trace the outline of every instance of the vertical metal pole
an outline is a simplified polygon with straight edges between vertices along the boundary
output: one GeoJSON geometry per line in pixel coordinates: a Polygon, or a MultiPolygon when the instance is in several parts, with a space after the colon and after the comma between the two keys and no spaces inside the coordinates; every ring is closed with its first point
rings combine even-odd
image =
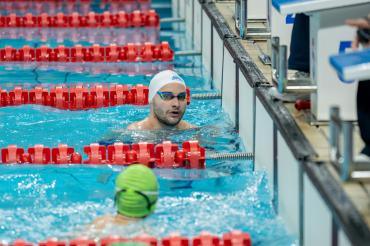
{"type": "Polygon", "coordinates": [[[340,134],[339,128],[338,119],[340,119],[339,111],[339,107],[334,106],[330,108],[330,113],[329,132],[330,154],[330,159],[335,162],[337,163],[340,157],[339,148],[339,132],[340,134]]]}
{"type": "Polygon", "coordinates": [[[246,34],[247,30],[247,0],[241,0],[241,12],[240,25],[239,30],[240,28],[240,34],[241,38],[244,38],[246,34]]]}
{"type": "Polygon", "coordinates": [[[351,166],[353,162],[353,127],[352,122],[348,121],[344,121],[342,124],[343,127],[344,141],[343,159],[341,173],[341,177],[342,181],[345,181],[349,179],[351,175],[352,170],[351,166]]]}
{"type": "Polygon", "coordinates": [[[299,188],[298,186],[299,194],[298,193],[299,201],[299,226],[299,236],[298,241],[299,239],[299,245],[304,245],[304,236],[305,228],[304,219],[305,221],[304,211],[305,199],[304,201],[305,196],[304,191],[304,175],[303,166],[300,162],[299,164],[298,171],[298,176],[299,188]]]}
{"type": "Polygon", "coordinates": [[[272,1],[270,0],[268,0],[267,7],[267,25],[269,30],[271,30],[271,15],[272,1]]]}
{"type": "Polygon", "coordinates": [[[278,142],[277,134],[278,132],[276,124],[274,122],[273,127],[273,202],[272,200],[274,208],[276,214],[279,214],[279,209],[278,211],[279,203],[279,196],[278,177],[278,167],[279,169],[278,162],[278,142]]]}
{"type": "Polygon", "coordinates": [[[277,58],[279,54],[279,48],[280,44],[279,37],[272,37],[271,42],[272,57],[271,58],[272,67],[273,71],[275,69],[277,73],[278,65],[278,60],[277,58]]]}
{"type": "Polygon", "coordinates": [[[201,34],[200,38],[201,36],[201,40],[200,47],[201,45],[200,49],[203,57],[204,53],[203,55],[203,5],[199,3],[200,4],[201,12],[201,34]]]}
{"type": "Polygon", "coordinates": [[[235,7],[234,12],[235,26],[237,33],[239,30],[239,35],[240,33],[240,23],[239,25],[241,17],[240,10],[240,1],[242,0],[235,0],[235,5],[234,5],[235,7]]]}
{"type": "Polygon", "coordinates": [[[281,45],[279,49],[278,66],[278,89],[280,93],[283,93],[285,91],[287,78],[287,46],[285,45],[281,45]]]}
{"type": "Polygon", "coordinates": [[[332,221],[332,241],[331,246],[338,246],[338,229],[339,229],[335,219],[333,216],[332,221]]]}
{"type": "Polygon", "coordinates": [[[210,32],[211,40],[211,61],[210,68],[211,72],[210,70],[212,80],[211,89],[214,89],[215,87],[214,81],[215,77],[214,74],[214,70],[213,65],[214,67],[214,40],[213,36],[214,34],[213,29],[213,25],[211,21],[211,34],[210,32]]]}
{"type": "Polygon", "coordinates": [[[257,87],[253,86],[253,120],[253,151],[252,149],[253,155],[253,162],[252,171],[255,171],[256,152],[256,118],[257,114],[256,109],[256,88],[257,87]]]}
{"type": "Polygon", "coordinates": [[[239,131],[239,125],[240,127],[239,120],[239,90],[240,86],[239,73],[239,66],[236,62],[235,71],[236,85],[235,91],[236,95],[235,96],[235,128],[238,133],[239,131]]]}
{"type": "Polygon", "coordinates": [[[180,0],[177,0],[177,10],[176,17],[181,17],[180,14],[180,0]]]}
{"type": "Polygon", "coordinates": [[[192,34],[193,46],[195,49],[194,44],[195,44],[194,31],[195,28],[194,27],[195,23],[194,22],[195,12],[194,14],[195,10],[195,2],[196,1],[192,0],[192,34]]]}

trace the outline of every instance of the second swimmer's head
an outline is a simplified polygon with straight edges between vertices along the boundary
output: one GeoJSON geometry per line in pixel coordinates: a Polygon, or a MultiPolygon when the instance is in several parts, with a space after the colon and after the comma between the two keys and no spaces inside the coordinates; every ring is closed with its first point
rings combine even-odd
{"type": "Polygon", "coordinates": [[[154,212],[156,203],[158,198],[158,191],[159,185],[156,177],[152,170],[144,165],[140,164],[134,164],[136,165],[131,165],[118,175],[115,182],[116,188],[115,202],[117,209],[118,214],[128,217],[136,218],[140,218],[145,217],[154,212]]]}
{"type": "Polygon", "coordinates": [[[152,116],[156,118],[160,123],[166,126],[173,127],[177,125],[182,119],[186,110],[187,103],[186,86],[184,80],[175,72],[170,70],[166,70],[156,74],[150,82],[149,87],[149,101],[151,105],[151,112],[152,116]]]}

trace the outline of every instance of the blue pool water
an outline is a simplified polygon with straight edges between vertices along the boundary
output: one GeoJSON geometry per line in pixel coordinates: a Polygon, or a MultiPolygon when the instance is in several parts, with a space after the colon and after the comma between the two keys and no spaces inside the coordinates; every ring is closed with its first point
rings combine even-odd
{"type": "MultiPolygon", "coordinates": [[[[207,161],[207,170],[155,170],[160,182],[160,197],[155,214],[141,221],[122,228],[117,227],[98,232],[87,231],[86,226],[99,216],[106,214],[114,214],[113,197],[115,176],[121,171],[123,167],[73,165],[75,166],[4,165],[0,166],[0,240],[11,241],[19,237],[32,242],[37,242],[53,236],[62,239],[69,239],[84,235],[95,237],[116,234],[132,236],[145,232],[155,236],[162,237],[176,231],[186,236],[194,236],[205,230],[218,235],[236,229],[251,233],[253,245],[296,245],[296,239],[287,233],[283,224],[274,212],[268,187],[270,182],[263,171],[253,172],[251,161],[222,161],[207,161]]],[[[184,140],[197,139],[208,151],[223,152],[237,152],[246,151],[227,114],[222,111],[220,100],[198,101],[192,100],[184,119],[200,128],[186,131],[128,131],[123,129],[129,124],[144,118],[149,112],[149,106],[132,106],[128,105],[94,110],[72,112],[34,105],[0,108],[0,148],[13,144],[27,148],[39,143],[51,147],[64,143],[74,147],[81,154],[83,146],[95,142],[108,144],[117,141],[129,143],[145,140],[156,143],[166,140],[181,144],[184,140]]],[[[123,73],[92,72],[87,70],[77,71],[65,71],[47,67],[24,68],[9,65],[0,67],[0,88],[10,89],[17,85],[29,88],[39,85],[50,87],[60,84],[69,86],[81,83],[87,86],[92,86],[97,83],[141,84],[148,85],[151,77],[142,74],[129,76],[123,73]]],[[[203,68],[199,57],[179,57],[171,64],[184,78],[192,93],[213,92],[213,87],[207,72],[203,68]]],[[[169,41],[176,50],[192,49],[183,31],[167,31],[160,32],[160,39],[169,41]]],[[[36,47],[44,43],[54,47],[54,42],[19,39],[0,39],[0,47],[11,44],[22,46],[31,42],[36,47]]],[[[65,45],[73,45],[73,42],[66,40],[65,45]]]]}
{"type": "MultiPolygon", "coordinates": [[[[250,232],[256,245],[290,245],[294,243],[294,238],[288,236],[281,221],[276,218],[271,201],[271,195],[268,191],[268,181],[264,172],[252,172],[252,163],[244,161],[207,161],[207,170],[156,170],[160,180],[160,198],[155,215],[125,228],[112,228],[102,232],[92,234],[102,236],[112,234],[135,235],[144,231],[156,236],[164,236],[174,231],[180,232],[184,235],[193,236],[203,231],[219,234],[234,229],[238,229],[250,232]]],[[[36,242],[51,236],[69,239],[86,233],[86,225],[98,216],[114,213],[113,200],[114,178],[122,167],[80,166],[61,167],[45,166],[19,166],[5,165],[0,167],[0,218],[0,239],[11,240],[19,237],[36,242]]],[[[196,130],[165,132],[158,131],[148,132],[122,130],[126,125],[141,118],[148,113],[148,107],[124,106],[85,111],[72,112],[31,105],[15,107],[1,108],[1,135],[0,146],[16,143],[20,146],[26,147],[39,143],[49,146],[55,146],[60,142],[76,147],[77,151],[82,152],[82,146],[93,142],[104,141],[109,142],[120,140],[128,143],[143,140],[158,142],[167,139],[177,143],[190,139],[198,139],[203,146],[210,150],[218,152],[236,152],[245,150],[228,117],[221,109],[219,99],[211,101],[195,101],[189,106],[185,119],[201,128],[196,130]]]]}
{"type": "Polygon", "coordinates": [[[210,168],[205,171],[177,170],[156,170],[160,183],[160,197],[156,211],[153,215],[140,222],[131,224],[127,227],[115,227],[99,232],[87,232],[86,227],[94,218],[106,214],[114,214],[113,198],[114,186],[114,179],[121,168],[99,167],[29,167],[25,166],[21,167],[8,166],[1,168],[0,183],[1,198],[0,207],[0,214],[2,219],[0,223],[0,238],[7,240],[21,237],[31,241],[39,241],[51,236],[68,239],[83,235],[96,237],[115,234],[129,236],[137,235],[144,232],[161,238],[175,231],[187,236],[197,235],[201,231],[208,231],[215,234],[220,234],[235,229],[241,229],[250,233],[255,245],[292,245],[295,240],[287,235],[280,220],[276,218],[270,201],[271,197],[267,190],[267,180],[264,173],[256,172],[243,172],[230,174],[226,169],[221,171],[210,168]]]}

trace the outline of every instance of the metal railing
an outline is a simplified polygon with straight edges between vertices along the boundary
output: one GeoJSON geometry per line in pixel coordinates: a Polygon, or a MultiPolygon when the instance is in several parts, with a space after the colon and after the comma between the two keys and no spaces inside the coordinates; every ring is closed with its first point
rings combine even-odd
{"type": "Polygon", "coordinates": [[[330,160],[335,166],[339,170],[340,176],[342,181],[357,180],[370,180],[370,162],[362,162],[354,160],[353,155],[353,121],[343,121],[340,116],[340,111],[338,107],[332,107],[330,110],[330,121],[329,125],[330,129],[330,160]]]}

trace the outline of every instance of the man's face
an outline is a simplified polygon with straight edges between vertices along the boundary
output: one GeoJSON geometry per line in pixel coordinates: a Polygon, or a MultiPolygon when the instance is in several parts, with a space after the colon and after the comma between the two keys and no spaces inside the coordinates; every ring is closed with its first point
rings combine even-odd
{"type": "Polygon", "coordinates": [[[169,98],[173,97],[171,95],[177,96],[181,93],[186,93],[186,89],[183,85],[176,83],[171,83],[161,88],[159,92],[164,95],[162,99],[160,95],[156,94],[153,99],[152,103],[153,108],[153,112],[157,119],[163,124],[169,126],[176,126],[181,120],[185,112],[187,103],[186,97],[183,101],[177,97],[169,98]]]}

